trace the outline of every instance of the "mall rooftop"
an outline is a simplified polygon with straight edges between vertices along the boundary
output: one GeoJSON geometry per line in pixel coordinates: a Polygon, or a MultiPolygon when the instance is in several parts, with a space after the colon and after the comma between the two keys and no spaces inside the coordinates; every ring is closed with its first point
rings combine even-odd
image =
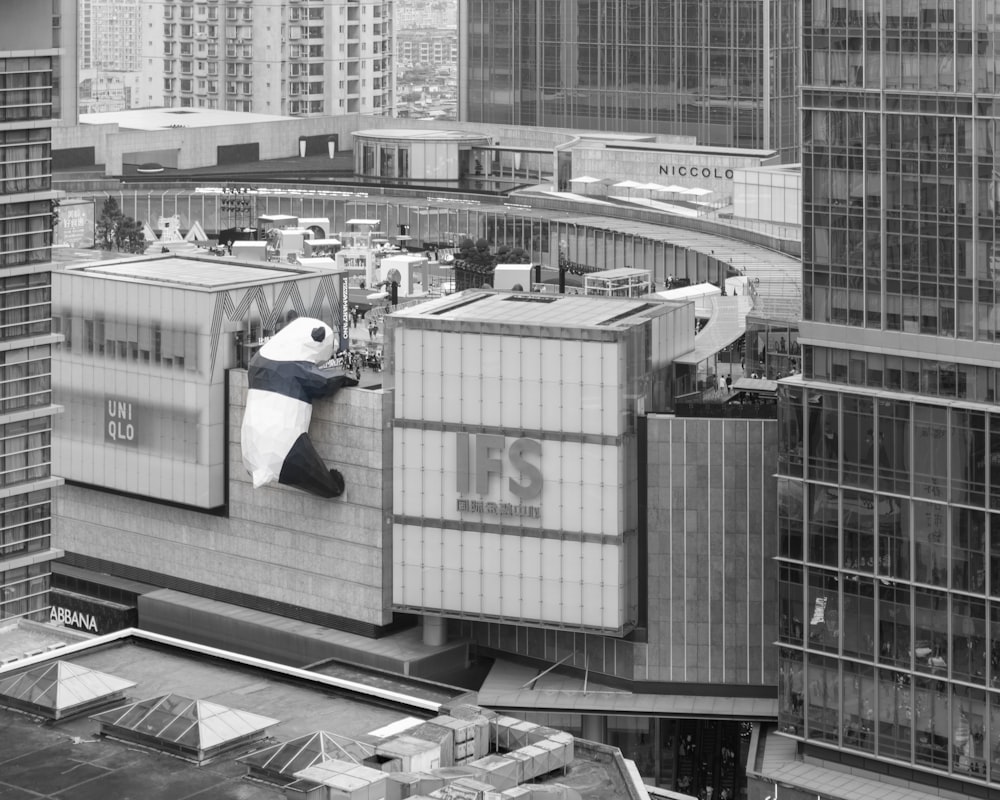
{"type": "MultiPolygon", "coordinates": [[[[0,666],[0,686],[21,690],[25,673],[49,678],[57,674],[92,675],[128,688],[128,697],[55,721],[10,707],[18,705],[0,694],[0,727],[4,744],[0,757],[0,795],[85,800],[135,796],[151,800],[196,796],[256,800],[324,796],[320,782],[332,787],[370,780],[367,798],[435,796],[436,788],[480,785],[502,797],[534,798],[537,792],[517,788],[515,776],[541,764],[531,786],[544,785],[545,799],[638,800],[648,797],[633,766],[615,749],[576,740],[569,734],[498,715],[467,704],[460,690],[431,684],[432,692],[409,693],[378,678],[363,683],[285,666],[134,629],[69,644],[52,628],[53,649],[41,648],[0,666]],[[458,730],[468,728],[476,718],[478,745],[491,754],[453,767],[414,764],[406,773],[379,771],[378,765],[395,757],[416,759],[430,744],[429,730],[452,724],[457,755],[458,730]],[[296,777],[286,777],[274,764],[294,764],[296,777]],[[286,759],[281,743],[294,743],[295,759],[286,759]],[[525,749],[533,758],[514,759],[510,754],[525,749]],[[533,744],[524,738],[533,731],[543,738],[533,744]],[[59,662],[73,664],[72,669],[51,669],[59,662]],[[403,736],[406,731],[421,733],[424,739],[403,736]],[[450,710],[455,717],[436,716],[450,710]]],[[[446,734],[438,739],[436,752],[445,753],[446,734]]]]}
{"type": "Polygon", "coordinates": [[[686,303],[669,301],[654,297],[644,297],[640,299],[601,297],[586,295],[508,292],[498,292],[490,290],[468,290],[460,293],[433,300],[393,312],[392,318],[439,320],[451,322],[491,324],[501,326],[549,326],[580,331],[591,329],[621,330],[636,326],[650,319],[685,308],[686,303]]]}
{"type": "Polygon", "coordinates": [[[67,274],[136,283],[161,284],[185,289],[217,291],[233,287],[314,276],[318,273],[316,269],[290,265],[281,265],[264,262],[242,262],[233,259],[212,256],[178,255],[166,254],[113,260],[68,267],[62,271],[67,274]]]}

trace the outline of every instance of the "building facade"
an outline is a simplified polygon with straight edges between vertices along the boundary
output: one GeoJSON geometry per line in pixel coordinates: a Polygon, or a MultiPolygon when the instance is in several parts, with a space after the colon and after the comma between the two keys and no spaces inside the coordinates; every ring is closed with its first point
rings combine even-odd
{"type": "Polygon", "coordinates": [[[803,379],[785,380],[781,388],[779,464],[780,730],[818,758],[869,767],[961,796],[990,796],[1000,783],[1000,519],[1000,410],[996,403],[1000,362],[996,270],[996,69],[991,50],[1000,30],[995,2],[934,3],[881,0],[846,4],[817,1],[803,3],[803,379]]]}
{"type": "Polygon", "coordinates": [[[653,0],[625,3],[607,0],[459,0],[460,62],[463,66],[460,120],[596,130],[693,135],[703,145],[775,149],[785,161],[797,161],[798,146],[796,42],[799,4],[791,0],[713,0],[695,3],[666,3],[653,0]]]}
{"type": "Polygon", "coordinates": [[[121,110],[132,107],[138,86],[142,61],[141,6],[139,0],[80,0],[79,7],[78,76],[79,82],[79,106],[81,113],[121,110]]]}
{"type": "Polygon", "coordinates": [[[458,58],[458,42],[456,30],[451,29],[420,28],[398,32],[396,36],[396,55],[401,65],[411,65],[456,66],[458,58]]]}
{"type": "Polygon", "coordinates": [[[143,49],[142,97],[146,106],[197,107],[293,116],[330,116],[344,114],[391,115],[394,107],[393,42],[393,3],[376,0],[321,2],[314,0],[285,0],[269,4],[168,1],[144,6],[142,29],[143,49]]]}
{"type": "Polygon", "coordinates": [[[60,410],[51,400],[51,346],[58,337],[52,335],[50,260],[55,205],[60,194],[51,188],[51,130],[65,111],[74,120],[76,3],[37,4],[31,0],[14,0],[4,5],[4,21],[0,29],[0,293],[0,435],[4,450],[0,462],[0,620],[12,618],[48,619],[50,562],[62,554],[51,546],[51,490],[62,481],[53,476],[51,466],[51,436],[53,415],[60,410]]]}

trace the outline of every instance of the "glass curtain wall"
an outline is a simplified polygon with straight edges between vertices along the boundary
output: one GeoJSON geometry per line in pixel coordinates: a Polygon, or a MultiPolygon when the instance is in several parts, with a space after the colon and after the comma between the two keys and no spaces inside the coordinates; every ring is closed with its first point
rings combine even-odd
{"type": "Polygon", "coordinates": [[[694,136],[704,145],[777,149],[787,162],[798,159],[796,42],[799,4],[793,0],[708,0],[664,3],[657,0],[466,0],[462,26],[468,49],[468,105],[463,118],[472,121],[637,132],[656,132],[694,136]]]}

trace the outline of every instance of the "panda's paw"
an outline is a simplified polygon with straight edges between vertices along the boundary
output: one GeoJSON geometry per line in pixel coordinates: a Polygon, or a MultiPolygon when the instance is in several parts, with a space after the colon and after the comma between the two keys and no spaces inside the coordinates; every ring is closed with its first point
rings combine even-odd
{"type": "Polygon", "coordinates": [[[329,471],[332,484],[335,486],[334,491],[329,497],[334,498],[341,496],[344,492],[345,488],[345,482],[342,473],[335,469],[330,469],[329,471]]]}

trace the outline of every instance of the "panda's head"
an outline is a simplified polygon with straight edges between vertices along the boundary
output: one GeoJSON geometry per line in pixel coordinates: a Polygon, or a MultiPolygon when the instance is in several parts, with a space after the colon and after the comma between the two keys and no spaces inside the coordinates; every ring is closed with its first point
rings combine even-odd
{"type": "Polygon", "coordinates": [[[265,358],[276,361],[309,361],[317,364],[321,364],[331,359],[334,351],[336,337],[332,327],[319,320],[300,316],[288,323],[265,343],[259,352],[265,358]]]}

